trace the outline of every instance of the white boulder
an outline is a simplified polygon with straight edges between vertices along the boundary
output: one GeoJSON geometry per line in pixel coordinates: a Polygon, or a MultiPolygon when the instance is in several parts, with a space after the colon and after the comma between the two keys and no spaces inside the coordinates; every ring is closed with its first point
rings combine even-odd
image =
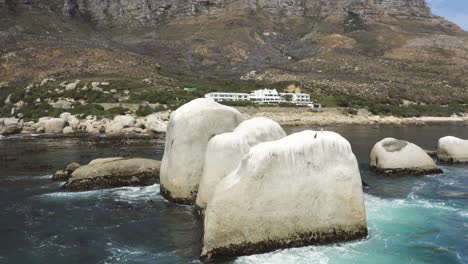
{"type": "Polygon", "coordinates": [[[87,165],[78,167],[71,175],[64,187],[70,191],[80,191],[119,187],[124,186],[145,186],[154,184],[158,182],[161,162],[156,160],[137,158],[113,158],[109,159],[101,159],[98,161],[91,162],[87,165]]]}
{"type": "Polygon", "coordinates": [[[167,130],[167,124],[161,119],[160,115],[156,114],[151,114],[146,117],[144,123],[145,123],[145,127],[149,130],[156,133],[165,133],[167,130]]]}
{"type": "Polygon", "coordinates": [[[74,134],[75,132],[72,127],[68,126],[64,128],[62,132],[65,136],[66,135],[74,134]]]}
{"type": "Polygon", "coordinates": [[[225,106],[208,99],[196,99],[182,106],[172,113],[170,119],[167,129],[166,137],[165,150],[161,167],[161,193],[167,198],[176,202],[183,203],[194,203],[198,189],[202,173],[206,150],[209,140],[213,137],[219,134],[233,131],[244,119],[241,113],[234,108],[225,106]]]}
{"type": "Polygon", "coordinates": [[[127,127],[131,127],[135,125],[135,119],[133,116],[129,115],[121,115],[114,117],[114,118],[113,122],[121,124],[124,128],[127,127]]]}
{"type": "Polygon", "coordinates": [[[255,118],[242,122],[232,133],[226,133],[215,136],[209,141],[205,157],[203,172],[197,196],[196,205],[203,210],[210,199],[218,183],[238,166],[243,156],[254,146],[260,143],[265,142],[278,140],[286,136],[286,134],[279,124],[267,118],[255,118]]]}
{"type": "Polygon", "coordinates": [[[46,121],[45,121],[44,125],[45,133],[62,133],[63,130],[66,124],[66,121],[60,118],[53,118],[46,121]]]}
{"type": "Polygon", "coordinates": [[[465,140],[452,136],[440,138],[438,142],[437,157],[440,160],[449,163],[468,163],[468,140],[465,140]]]}
{"type": "Polygon", "coordinates": [[[267,252],[275,249],[352,240],[365,237],[367,233],[366,214],[361,179],[357,160],[348,141],[336,133],[305,131],[300,133],[293,134],[280,140],[263,143],[253,147],[243,158],[236,170],[220,182],[206,208],[204,223],[204,242],[202,255],[210,257],[219,256],[234,256],[267,252]]]}
{"type": "Polygon", "coordinates": [[[420,147],[412,143],[405,141],[392,138],[386,138],[375,144],[370,155],[370,167],[378,172],[379,172],[391,175],[419,175],[439,173],[442,172],[437,166],[431,157],[420,147]]]}

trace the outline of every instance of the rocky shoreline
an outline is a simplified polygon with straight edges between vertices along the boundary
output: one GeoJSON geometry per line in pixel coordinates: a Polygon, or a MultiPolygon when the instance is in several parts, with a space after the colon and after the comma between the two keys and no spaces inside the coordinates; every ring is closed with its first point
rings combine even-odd
{"type": "Polygon", "coordinates": [[[102,135],[120,137],[121,136],[151,136],[166,133],[167,125],[170,113],[167,111],[152,114],[145,117],[137,117],[129,114],[116,116],[112,119],[106,118],[99,118],[91,115],[81,119],[67,112],[62,113],[59,118],[47,117],[40,118],[36,121],[29,121],[25,122],[23,119],[15,118],[0,118],[0,136],[20,135],[67,136],[81,136],[85,135],[92,136],[100,136],[102,135]]]}
{"type": "Polygon", "coordinates": [[[336,108],[324,109],[314,112],[307,108],[290,108],[268,107],[236,107],[246,118],[265,117],[273,120],[284,126],[321,125],[425,125],[441,123],[463,123],[468,124],[468,115],[461,116],[441,117],[412,117],[406,118],[390,116],[379,116],[373,115],[365,110],[361,110],[355,115],[344,114],[341,110],[336,108]]]}
{"type": "MultiPolygon", "coordinates": [[[[143,117],[137,117],[133,115],[119,115],[113,119],[90,116],[81,119],[66,112],[62,113],[59,118],[45,117],[40,118],[36,121],[26,121],[16,118],[0,118],[0,136],[7,136],[16,135],[29,136],[34,135],[59,137],[64,136],[80,137],[93,136],[110,136],[119,137],[123,136],[138,137],[149,137],[165,134],[170,114],[170,110],[156,113],[143,117]]],[[[364,110],[360,110],[357,115],[349,115],[337,108],[324,109],[315,112],[305,108],[273,107],[235,107],[248,119],[263,117],[273,120],[283,126],[296,126],[313,125],[317,126],[334,125],[424,125],[450,123],[468,124],[468,115],[445,117],[412,117],[406,118],[390,116],[375,116],[364,110]]]]}

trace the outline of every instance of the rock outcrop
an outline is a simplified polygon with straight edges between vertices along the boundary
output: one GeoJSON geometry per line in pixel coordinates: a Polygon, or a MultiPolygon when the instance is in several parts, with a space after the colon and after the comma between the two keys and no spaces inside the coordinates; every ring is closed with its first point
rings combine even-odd
{"type": "Polygon", "coordinates": [[[218,183],[236,168],[239,164],[243,156],[254,146],[260,143],[265,142],[278,140],[286,136],[286,134],[279,124],[267,118],[255,118],[242,122],[232,133],[225,133],[214,137],[209,141],[205,157],[203,172],[197,196],[196,205],[203,211],[206,207],[206,203],[210,200],[215,189],[218,183]]]}
{"type": "Polygon", "coordinates": [[[388,0],[384,1],[362,0],[340,0],[336,1],[318,0],[279,0],[275,1],[259,0],[244,0],[236,1],[222,0],[206,1],[192,0],[186,1],[170,0],[103,1],[99,0],[64,0],[63,14],[72,17],[85,17],[100,26],[105,26],[111,24],[123,26],[130,21],[135,21],[142,24],[154,24],[165,18],[173,18],[204,15],[213,15],[226,13],[243,15],[258,12],[266,12],[272,14],[284,14],[292,16],[317,16],[324,17],[334,14],[349,11],[356,12],[368,17],[379,16],[408,17],[432,17],[430,10],[424,0],[388,0]]]}
{"type": "Polygon", "coordinates": [[[110,159],[100,160],[91,162],[87,165],[80,167],[74,171],[64,187],[66,190],[73,191],[80,191],[119,187],[126,186],[145,186],[154,184],[159,182],[159,175],[161,162],[156,160],[136,158],[112,158],[110,159]]]}
{"type": "Polygon", "coordinates": [[[52,178],[53,181],[68,181],[74,171],[80,167],[82,166],[78,163],[74,162],[67,165],[64,170],[62,170],[55,172],[52,178]]]}
{"type": "Polygon", "coordinates": [[[456,163],[468,163],[468,140],[465,140],[452,136],[440,138],[438,142],[437,157],[440,160],[451,164],[456,163]]]}
{"type": "Polygon", "coordinates": [[[219,183],[205,211],[203,255],[209,257],[254,254],[284,248],[352,240],[362,238],[367,235],[366,215],[360,174],[357,161],[348,141],[336,133],[305,131],[300,133],[294,134],[277,141],[262,143],[254,147],[244,156],[239,167],[231,174],[219,183]]]}
{"type": "Polygon", "coordinates": [[[165,148],[161,169],[161,194],[168,199],[180,203],[190,204],[195,202],[196,197],[204,165],[206,148],[210,139],[219,134],[233,131],[244,119],[240,112],[233,108],[222,105],[208,99],[196,99],[182,106],[172,113],[170,119],[167,129],[165,148]]]}
{"type": "Polygon", "coordinates": [[[383,173],[389,175],[421,175],[442,173],[442,169],[439,169],[431,157],[420,147],[412,143],[405,141],[392,138],[387,138],[375,144],[370,155],[370,168],[380,173],[383,173]]]}

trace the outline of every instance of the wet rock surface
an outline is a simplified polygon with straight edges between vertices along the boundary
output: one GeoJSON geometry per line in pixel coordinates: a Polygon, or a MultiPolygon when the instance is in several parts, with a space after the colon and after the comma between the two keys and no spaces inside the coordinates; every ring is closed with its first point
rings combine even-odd
{"type": "Polygon", "coordinates": [[[64,187],[67,191],[80,191],[119,187],[126,186],[147,186],[159,182],[160,161],[148,159],[134,158],[113,158],[111,159],[101,159],[97,161],[91,162],[88,165],[82,166],[74,171],[64,187]]]}

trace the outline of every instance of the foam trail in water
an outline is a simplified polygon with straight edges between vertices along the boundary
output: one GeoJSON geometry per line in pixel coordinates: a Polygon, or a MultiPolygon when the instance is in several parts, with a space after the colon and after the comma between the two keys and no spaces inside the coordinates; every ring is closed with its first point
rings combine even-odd
{"type": "Polygon", "coordinates": [[[32,176],[9,176],[0,178],[0,181],[21,181],[36,180],[47,179],[51,179],[53,175],[51,174],[46,174],[48,175],[32,176]]]}
{"type": "Polygon", "coordinates": [[[41,200],[65,201],[76,200],[103,199],[112,199],[116,201],[126,202],[130,203],[137,202],[155,200],[160,200],[164,199],[160,195],[160,185],[158,184],[144,187],[126,187],[100,190],[80,192],[59,192],[44,194],[37,196],[41,200]]]}

